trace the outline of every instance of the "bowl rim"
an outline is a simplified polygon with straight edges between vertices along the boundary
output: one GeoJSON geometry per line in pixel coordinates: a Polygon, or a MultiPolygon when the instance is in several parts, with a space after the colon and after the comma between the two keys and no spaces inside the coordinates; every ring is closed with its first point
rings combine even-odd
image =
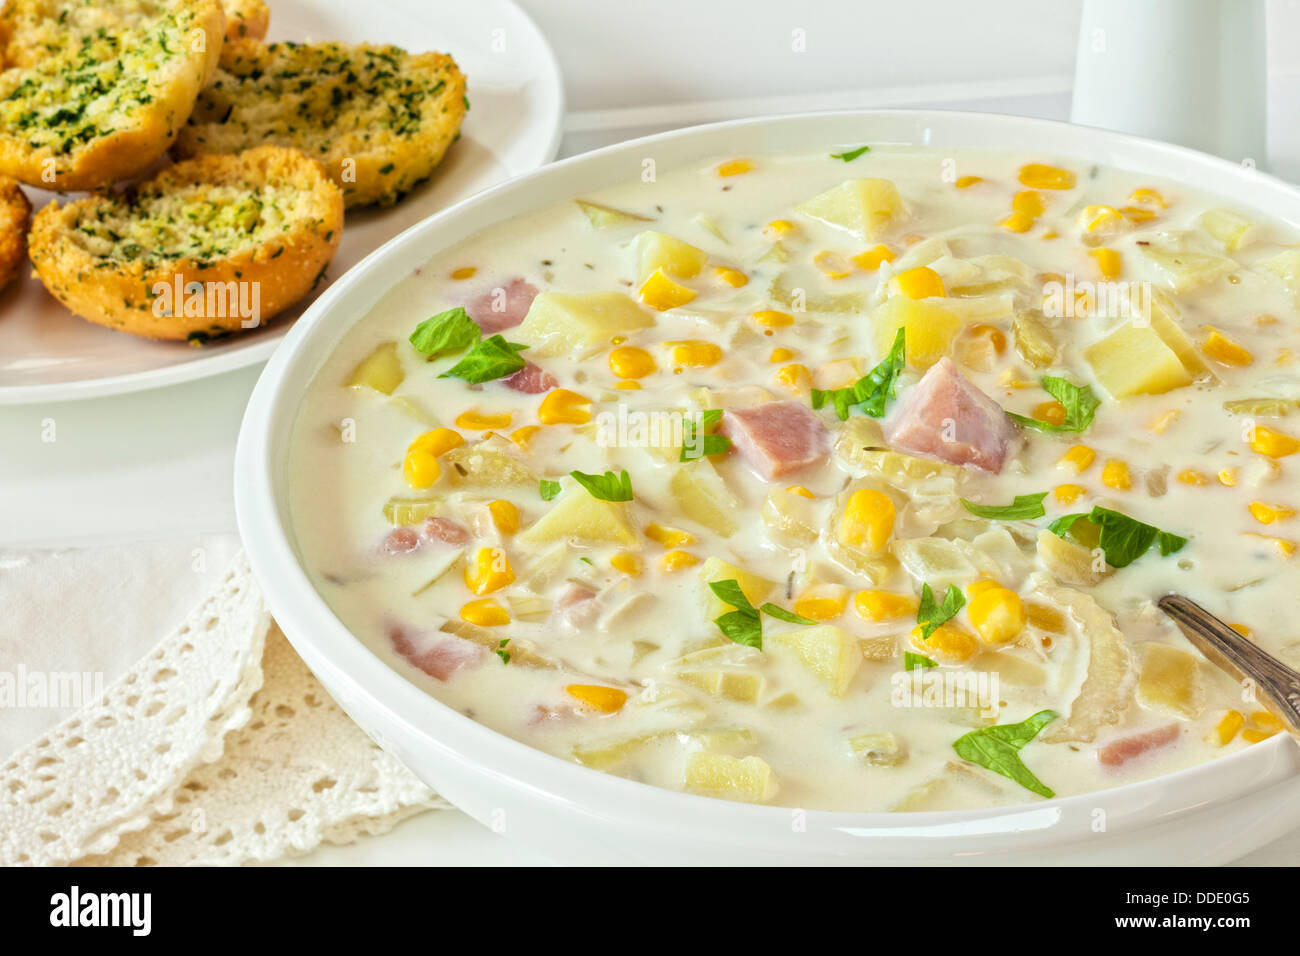
{"type": "MultiPolygon", "coordinates": [[[[298,412],[302,393],[291,388],[290,373],[299,373],[305,347],[339,302],[386,260],[442,228],[542,180],[638,151],[722,133],[843,122],[912,122],[920,125],[927,140],[932,126],[962,127],[974,123],[1022,134],[1045,130],[1066,138],[1087,136],[1095,154],[1110,149],[1187,164],[1189,175],[1199,170],[1260,183],[1264,192],[1289,198],[1291,214],[1270,216],[1300,223],[1300,190],[1263,172],[1180,146],[1059,121],[963,110],[839,110],[739,119],[684,128],[633,139],[569,157],[505,181],[420,221],[369,254],[331,285],[296,322],[262,372],[247,405],[237,441],[234,472],[236,518],[254,576],[283,631],[328,688],[347,687],[390,722],[405,727],[442,758],[459,761],[550,799],[598,813],[607,824],[644,830],[659,816],[676,828],[713,838],[723,829],[789,830],[791,807],[744,804],[660,788],[592,769],[529,746],[466,717],[405,677],[349,631],[315,589],[299,561],[277,498],[276,452],[287,451],[287,435],[298,412]]],[[[1139,809],[1118,815],[1109,830],[1119,832],[1145,825],[1141,808],[1159,807],[1161,816],[1234,800],[1260,783],[1296,776],[1300,762],[1283,750],[1285,733],[1276,738],[1194,766],[1104,790],[999,807],[910,812],[806,810],[808,825],[843,835],[882,837],[1010,835],[1045,829],[1065,815],[1087,814],[1103,802],[1139,809]],[[1169,792],[1188,792],[1182,806],[1169,807],[1169,792]]],[[[420,261],[426,262],[455,241],[422,245],[420,261]]],[[[1044,154],[1082,159],[1054,142],[1039,150],[1044,154]]],[[[531,202],[514,215],[557,201],[531,202]]],[[[471,234],[507,217],[474,224],[471,234]]],[[[712,148],[697,155],[701,161],[720,155],[712,148]]]]}

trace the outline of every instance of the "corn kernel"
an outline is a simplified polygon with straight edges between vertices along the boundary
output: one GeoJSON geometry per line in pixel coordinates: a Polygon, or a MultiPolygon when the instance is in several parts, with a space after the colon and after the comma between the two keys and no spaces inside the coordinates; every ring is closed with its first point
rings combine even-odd
{"type": "Polygon", "coordinates": [[[473,277],[477,272],[476,267],[463,267],[455,269],[451,273],[452,280],[462,281],[473,277]]]}
{"type": "Polygon", "coordinates": [[[1256,501],[1248,504],[1248,509],[1255,520],[1262,524],[1268,525],[1291,518],[1296,514],[1295,510],[1285,506],[1267,504],[1263,502],[1256,501]]]}
{"type": "Polygon", "coordinates": [[[983,591],[973,597],[968,606],[968,612],[972,625],[987,644],[1001,644],[1015,639],[1023,629],[1026,621],[1023,605],[1019,595],[1007,588],[995,587],[983,591]]]}
{"type": "Polygon", "coordinates": [[[1056,500],[1064,504],[1070,504],[1077,500],[1086,493],[1086,487],[1077,484],[1065,483],[1057,486],[1054,490],[1054,496],[1056,500]]]}
{"type": "Polygon", "coordinates": [[[1122,274],[1122,259],[1120,253],[1113,249],[1102,247],[1089,250],[1089,254],[1095,259],[1100,273],[1103,279],[1112,280],[1120,278],[1122,274]]]}
{"type": "Polygon", "coordinates": [[[566,692],[589,708],[605,713],[614,713],[620,710],[626,702],[628,696],[626,692],[620,689],[601,685],[589,685],[575,684],[566,686],[566,692]]]}
{"type": "Polygon", "coordinates": [[[1146,187],[1142,187],[1134,190],[1129,197],[1129,202],[1144,205],[1153,205],[1163,209],[1168,208],[1168,204],[1160,192],[1154,189],[1146,187]]]}
{"type": "Polygon", "coordinates": [[[1012,211],[1033,218],[1041,216],[1045,210],[1045,204],[1042,198],[1038,193],[1031,190],[1024,190],[1015,194],[1012,201],[1012,211]]]}
{"type": "Polygon", "coordinates": [[[813,257],[813,264],[825,275],[831,279],[840,279],[848,277],[853,271],[853,263],[842,255],[828,250],[821,250],[813,257]]]}
{"type": "Polygon", "coordinates": [[[514,430],[509,436],[510,440],[520,447],[525,449],[531,440],[540,430],[540,426],[532,425],[528,425],[514,430]]]}
{"type": "Polygon", "coordinates": [[[958,177],[954,184],[957,189],[966,189],[978,183],[983,181],[983,177],[972,175],[958,177]]]}
{"type": "Polygon", "coordinates": [[[1102,481],[1106,486],[1116,490],[1129,490],[1132,485],[1131,474],[1126,463],[1118,459],[1111,459],[1106,462],[1102,471],[1102,481]]]}
{"type": "Polygon", "coordinates": [[[857,266],[865,271],[875,271],[884,263],[893,261],[896,256],[892,249],[883,244],[879,244],[866,251],[853,256],[852,260],[857,266]]]}
{"type": "Polygon", "coordinates": [[[649,352],[644,349],[634,346],[622,346],[611,351],[608,361],[611,371],[617,376],[624,379],[638,379],[651,374],[658,369],[655,361],[649,352]]]}
{"type": "Polygon", "coordinates": [[[1025,606],[1027,622],[1037,628],[1051,634],[1063,634],[1067,625],[1064,615],[1056,608],[1046,605],[1035,603],[1030,603],[1025,606]]]}
{"type": "Polygon", "coordinates": [[[1232,366],[1243,367],[1251,365],[1254,360],[1253,354],[1246,348],[1213,327],[1208,327],[1209,333],[1202,344],[1202,351],[1209,357],[1223,364],[1232,366]]]}
{"type": "Polygon", "coordinates": [[[966,592],[968,598],[973,598],[977,595],[986,591],[1003,587],[996,581],[985,577],[974,582],[967,587],[966,592]]]}
{"type": "Polygon", "coordinates": [[[1014,233],[1025,233],[1032,229],[1036,222],[1035,218],[1019,212],[1013,212],[998,223],[1001,228],[1014,233]]]}
{"type": "Polygon", "coordinates": [[[1072,469],[1077,474],[1084,472],[1095,460],[1095,451],[1088,446],[1081,444],[1075,444],[1058,460],[1058,467],[1072,469]]]}
{"type": "Polygon", "coordinates": [[[787,361],[792,358],[797,354],[794,350],[783,347],[773,348],[768,360],[773,364],[787,361]]]}
{"type": "Polygon", "coordinates": [[[942,663],[955,664],[964,662],[975,656],[979,651],[979,643],[976,637],[953,623],[949,622],[941,625],[933,631],[928,639],[922,637],[919,625],[911,633],[911,644],[920,652],[942,663]]]}
{"type": "Polygon", "coordinates": [[[670,347],[673,362],[679,365],[694,367],[707,367],[717,364],[723,357],[722,349],[715,344],[698,340],[683,340],[667,343],[670,347]]]}
{"type": "Polygon", "coordinates": [[[1298,547],[1295,541],[1288,539],[1247,532],[1243,536],[1262,541],[1271,544],[1280,556],[1288,559],[1294,556],[1298,547]]]}
{"type": "Polygon", "coordinates": [[[780,383],[797,394],[803,394],[811,388],[811,376],[809,370],[803,364],[794,363],[781,367],[777,374],[777,378],[780,383]]]}
{"type": "Polygon", "coordinates": [[[624,380],[614,384],[614,388],[618,390],[640,390],[642,387],[639,381],[633,380],[624,380]]]}
{"type": "Polygon", "coordinates": [[[402,471],[403,477],[410,487],[418,489],[428,488],[436,482],[442,472],[436,456],[431,451],[421,448],[414,448],[404,456],[402,471]]]}
{"type": "Polygon", "coordinates": [[[996,354],[1001,354],[1005,351],[1007,343],[1005,333],[995,326],[987,324],[978,324],[968,328],[967,335],[972,339],[985,339],[996,354]]]}
{"type": "Polygon", "coordinates": [[[753,313],[752,318],[755,324],[763,328],[775,328],[788,327],[794,323],[794,318],[790,313],[777,310],[761,310],[753,313]]]}
{"type": "Polygon", "coordinates": [[[1088,233],[1109,233],[1123,223],[1123,216],[1119,211],[1109,205],[1091,205],[1084,208],[1081,212],[1076,223],[1081,230],[1088,233]]]}
{"type": "Polygon", "coordinates": [[[864,488],[854,491],[847,504],[839,526],[839,538],[842,543],[875,554],[883,552],[892,533],[895,517],[895,507],[891,498],[879,491],[864,488]]]}
{"type": "Polygon", "coordinates": [[[538,418],[544,425],[567,424],[585,424],[591,420],[590,404],[591,400],[570,390],[562,388],[556,388],[548,392],[539,405],[538,418]]]}
{"type": "Polygon", "coordinates": [[[1268,732],[1257,730],[1253,728],[1247,728],[1241,732],[1242,739],[1249,743],[1257,743],[1276,735],[1277,731],[1268,731],[1268,732]]]}
{"type": "Polygon", "coordinates": [[[638,576],[641,572],[641,563],[639,558],[636,554],[622,550],[611,557],[610,563],[617,571],[630,576],[638,576]]]}
{"type": "Polygon", "coordinates": [[[1118,210],[1123,217],[1128,221],[1134,224],[1142,224],[1150,221],[1156,218],[1157,214],[1154,210],[1139,206],[1127,205],[1122,207],[1118,210]]]}
{"type": "Polygon", "coordinates": [[[1064,190],[1074,188],[1076,180],[1075,174],[1071,171],[1044,164],[1033,163],[1023,166],[1019,171],[1018,178],[1021,184],[1034,189],[1043,189],[1064,190]]]}
{"type": "Polygon", "coordinates": [[[1038,405],[1033,409],[1032,417],[1050,424],[1059,426],[1065,423],[1067,416],[1067,411],[1062,403],[1055,400],[1049,400],[1038,405]]]}
{"type": "Polygon", "coordinates": [[[1235,710],[1228,710],[1215,726],[1206,740],[1216,746],[1225,746],[1233,740],[1244,725],[1244,719],[1242,714],[1235,710]]]}
{"type": "Polygon", "coordinates": [[[912,299],[924,299],[934,297],[944,297],[946,292],[942,279],[935,271],[924,265],[898,273],[891,281],[891,285],[901,294],[912,299]]]}
{"type": "Polygon", "coordinates": [[[1177,479],[1180,483],[1193,486],[1203,486],[1209,483],[1209,478],[1202,473],[1194,469],[1184,469],[1178,473],[1177,479]]]}
{"type": "Polygon", "coordinates": [[[749,281],[747,276],[743,273],[732,268],[719,266],[714,268],[714,274],[720,281],[733,288],[739,288],[745,286],[749,281]]]}
{"type": "Polygon", "coordinates": [[[516,577],[505,553],[501,548],[479,547],[465,566],[464,577],[467,587],[474,593],[481,596],[492,593],[512,583],[516,577]]]}
{"type": "Polygon", "coordinates": [[[496,413],[482,412],[477,409],[469,409],[462,413],[456,418],[455,423],[458,427],[475,431],[491,430],[508,428],[513,420],[510,412],[500,412],[496,413]]]}
{"type": "Polygon", "coordinates": [[[847,601],[847,590],[837,586],[815,588],[801,594],[795,601],[794,612],[799,615],[816,621],[829,621],[837,618],[844,612],[847,601]]]}
{"type": "Polygon", "coordinates": [[[744,159],[733,159],[719,164],[715,169],[716,174],[720,177],[729,177],[741,174],[750,171],[753,167],[751,161],[744,159]]]}
{"type": "Polygon", "coordinates": [[[1290,456],[1300,451],[1300,440],[1262,425],[1257,425],[1253,428],[1249,443],[1252,449],[1258,453],[1274,459],[1290,456]]]}
{"type": "Polygon", "coordinates": [[[912,616],[917,612],[918,602],[912,596],[877,590],[865,590],[857,593],[854,599],[855,610],[863,619],[874,622],[882,622],[912,616]]]}
{"type": "Polygon", "coordinates": [[[1162,434],[1180,417],[1181,413],[1178,409],[1172,409],[1163,413],[1154,420],[1148,425],[1148,429],[1154,433],[1158,434],[1162,434]]]}
{"type": "Polygon", "coordinates": [[[695,555],[683,550],[674,549],[667,552],[661,557],[661,565],[664,570],[670,573],[697,564],[699,560],[695,555]]]}
{"type": "Polygon", "coordinates": [[[440,427],[424,433],[416,437],[408,447],[408,451],[414,450],[418,448],[426,450],[437,456],[441,455],[464,444],[464,439],[460,434],[450,428],[440,427]]]}
{"type": "Polygon", "coordinates": [[[768,223],[763,232],[769,237],[778,239],[791,234],[797,231],[797,227],[791,222],[783,219],[779,219],[768,223]]]}
{"type": "Polygon", "coordinates": [[[460,610],[460,618],[468,623],[483,627],[502,626],[510,623],[511,619],[507,611],[493,599],[487,598],[468,602],[460,610]]]}
{"type": "Polygon", "coordinates": [[[694,543],[695,539],[690,532],[676,528],[655,523],[651,523],[645,530],[646,537],[655,542],[667,548],[676,548],[694,543]]]}
{"type": "Polygon", "coordinates": [[[639,291],[639,297],[643,303],[658,311],[664,311],[685,305],[696,297],[695,291],[675,281],[667,275],[663,268],[658,268],[647,277],[639,291]]]}
{"type": "Polygon", "coordinates": [[[793,494],[809,499],[815,498],[815,496],[810,490],[803,486],[797,485],[791,485],[784,490],[788,493],[793,494]]]}
{"type": "Polygon", "coordinates": [[[504,534],[512,534],[519,530],[520,524],[520,516],[518,508],[513,502],[503,499],[497,499],[488,503],[487,507],[492,520],[497,529],[504,534]]]}

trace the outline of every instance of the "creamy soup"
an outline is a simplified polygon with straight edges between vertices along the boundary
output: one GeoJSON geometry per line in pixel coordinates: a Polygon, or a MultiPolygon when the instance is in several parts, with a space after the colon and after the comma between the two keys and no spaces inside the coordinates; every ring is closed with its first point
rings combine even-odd
{"type": "Polygon", "coordinates": [[[1005,805],[1094,791],[1171,772],[1251,746],[1280,730],[1277,720],[1195,652],[1153,601],[1170,590],[1187,594],[1294,664],[1287,628],[1295,606],[1300,412],[1300,247],[1291,228],[1186,186],[1051,156],[850,145],[813,154],[722,157],[683,169],[630,168],[629,181],[492,227],[430,260],[359,320],[320,369],[301,407],[291,450],[291,511],[299,548],[316,587],[358,640],[441,701],[493,729],[565,759],[652,785],[734,800],[832,810],[928,810],[1005,805]]]}

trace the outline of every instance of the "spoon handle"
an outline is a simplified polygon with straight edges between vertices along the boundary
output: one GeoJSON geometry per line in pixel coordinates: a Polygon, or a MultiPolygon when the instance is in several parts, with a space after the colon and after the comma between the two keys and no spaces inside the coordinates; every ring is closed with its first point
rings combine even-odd
{"type": "Polygon", "coordinates": [[[1159,607],[1182,627],[1189,640],[1211,661],[1239,680],[1252,682],[1273,713],[1285,724],[1292,735],[1300,739],[1300,673],[1285,665],[1199,605],[1179,594],[1168,594],[1158,600],[1159,607]]]}

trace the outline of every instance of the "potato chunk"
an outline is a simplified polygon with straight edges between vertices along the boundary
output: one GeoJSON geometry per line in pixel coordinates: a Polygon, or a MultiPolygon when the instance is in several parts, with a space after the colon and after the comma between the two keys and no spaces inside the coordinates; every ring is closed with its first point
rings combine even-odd
{"type": "Polygon", "coordinates": [[[897,188],[891,181],[876,177],[849,180],[800,204],[796,209],[800,213],[844,230],[865,241],[873,241],[883,236],[893,224],[905,217],[905,209],[897,188]]]}
{"type": "Polygon", "coordinates": [[[839,697],[843,695],[864,660],[863,654],[856,638],[849,632],[834,625],[825,624],[773,635],[767,640],[771,647],[791,655],[823,684],[831,696],[839,697]]]}
{"type": "Polygon", "coordinates": [[[653,326],[655,320],[630,297],[620,292],[568,293],[546,293],[536,295],[522,323],[509,337],[513,340],[531,346],[536,356],[566,355],[575,359],[587,354],[606,344],[613,335],[653,326]]]}
{"type": "Polygon", "coordinates": [[[1174,646],[1144,642],[1138,649],[1139,673],[1136,691],[1136,701],[1145,709],[1187,720],[1195,719],[1200,714],[1202,692],[1198,672],[1198,661],[1194,655],[1174,646]]]}
{"type": "Polygon", "coordinates": [[[631,549],[640,549],[641,542],[629,523],[623,503],[606,501],[593,497],[584,490],[576,487],[570,489],[534,524],[517,537],[522,544],[531,545],[565,540],[584,545],[612,544],[631,549]]]}
{"type": "Polygon", "coordinates": [[[402,384],[405,376],[397,349],[398,343],[390,341],[376,346],[372,352],[356,366],[345,382],[345,386],[353,388],[366,387],[385,395],[391,395],[396,388],[402,384]]]}
{"type": "Polygon", "coordinates": [[[768,597],[776,587],[775,582],[744,570],[715,556],[707,559],[700,565],[698,576],[706,597],[706,613],[709,621],[733,609],[716,597],[708,586],[710,582],[735,579],[744,594],[756,607],[768,597]]]}
{"type": "Polygon", "coordinates": [[[1191,384],[1193,377],[1170,346],[1149,326],[1142,327],[1126,324],[1086,349],[1084,354],[1098,380],[1113,398],[1122,398],[1140,394],[1159,394],[1191,384]]]}
{"type": "Polygon", "coordinates": [[[686,516],[722,536],[728,537],[736,531],[735,517],[737,502],[723,480],[705,457],[691,463],[679,466],[673,473],[670,483],[670,489],[680,509],[686,516]]]}
{"type": "Polygon", "coordinates": [[[764,803],[774,798],[778,790],[778,783],[770,766],[758,757],[737,758],[726,754],[699,752],[690,756],[685,772],[685,789],[697,794],[747,803],[764,803]]]}
{"type": "Polygon", "coordinates": [[[883,356],[889,352],[899,328],[905,327],[905,347],[907,364],[919,369],[926,369],[951,352],[953,341],[965,324],[962,318],[933,300],[915,300],[900,295],[891,297],[874,310],[871,317],[877,354],[883,356]]]}
{"type": "Polygon", "coordinates": [[[644,231],[636,237],[633,244],[638,264],[638,284],[643,283],[657,270],[661,269],[667,275],[679,278],[692,278],[698,274],[707,261],[707,254],[702,250],[688,243],[657,231],[644,231]]]}

